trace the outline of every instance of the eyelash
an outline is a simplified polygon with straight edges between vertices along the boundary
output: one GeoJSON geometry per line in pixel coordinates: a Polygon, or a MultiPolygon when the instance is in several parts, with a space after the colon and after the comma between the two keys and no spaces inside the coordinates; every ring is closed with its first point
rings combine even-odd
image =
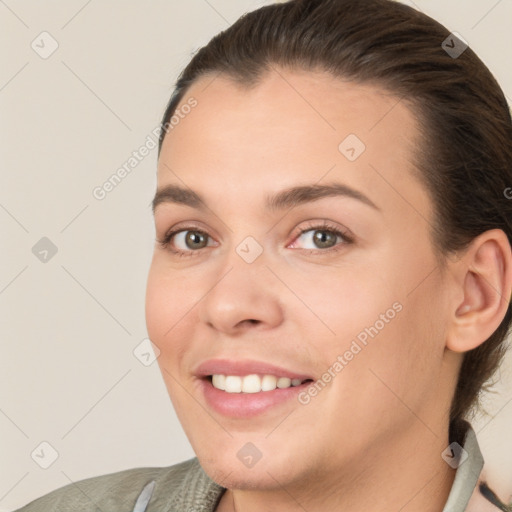
{"type": "MultiPolygon", "coordinates": [[[[294,237],[293,242],[305,233],[312,231],[325,231],[343,239],[343,241],[330,248],[324,249],[301,249],[307,251],[311,254],[315,254],[322,253],[322,254],[331,253],[341,250],[344,245],[348,245],[354,243],[353,236],[328,222],[324,221],[321,225],[314,224],[300,230],[294,237]]],[[[178,250],[170,248],[170,242],[175,235],[182,232],[191,231],[205,236],[211,238],[205,231],[194,226],[187,226],[167,232],[162,240],[156,240],[162,249],[166,249],[178,257],[187,257],[196,255],[202,249],[185,251],[178,250]]]]}

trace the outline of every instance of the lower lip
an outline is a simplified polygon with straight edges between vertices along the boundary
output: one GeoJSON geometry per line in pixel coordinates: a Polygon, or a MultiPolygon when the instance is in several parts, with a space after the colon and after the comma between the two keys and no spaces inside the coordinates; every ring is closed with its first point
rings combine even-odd
{"type": "Polygon", "coordinates": [[[228,393],[214,387],[209,379],[202,379],[200,385],[206,400],[207,404],[217,412],[225,416],[240,418],[250,418],[264,413],[283,404],[288,401],[295,399],[298,405],[297,395],[312,383],[308,382],[300,385],[282,389],[278,388],[272,391],[264,391],[256,393],[228,393]]]}

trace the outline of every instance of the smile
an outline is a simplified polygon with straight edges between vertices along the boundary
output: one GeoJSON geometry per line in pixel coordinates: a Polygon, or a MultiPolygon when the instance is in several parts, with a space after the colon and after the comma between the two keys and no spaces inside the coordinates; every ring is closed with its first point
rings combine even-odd
{"type": "Polygon", "coordinates": [[[204,362],[193,370],[198,384],[199,401],[205,403],[206,407],[225,417],[245,419],[269,413],[283,411],[282,407],[298,406],[297,395],[312,383],[313,379],[311,375],[298,368],[293,369],[277,366],[266,362],[250,360],[213,359],[204,362]]]}

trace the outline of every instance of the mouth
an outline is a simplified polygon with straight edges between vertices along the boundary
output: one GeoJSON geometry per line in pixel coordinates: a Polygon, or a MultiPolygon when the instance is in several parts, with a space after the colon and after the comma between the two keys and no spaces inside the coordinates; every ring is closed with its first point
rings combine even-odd
{"type": "Polygon", "coordinates": [[[259,362],[249,361],[242,361],[214,360],[202,364],[195,373],[200,381],[200,387],[204,400],[209,407],[221,415],[233,418],[248,418],[263,414],[272,410],[278,410],[286,403],[294,403],[299,406],[297,395],[313,382],[313,378],[307,375],[259,362]]]}

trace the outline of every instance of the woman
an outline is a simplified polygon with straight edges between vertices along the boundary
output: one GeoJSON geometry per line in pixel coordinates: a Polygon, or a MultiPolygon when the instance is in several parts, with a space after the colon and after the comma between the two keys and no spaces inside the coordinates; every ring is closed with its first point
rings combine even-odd
{"type": "Polygon", "coordinates": [[[473,429],[465,419],[477,401],[479,391],[499,365],[511,320],[512,264],[512,204],[506,193],[512,182],[512,122],[504,95],[489,71],[463,41],[424,14],[389,0],[294,0],[262,8],[245,16],[198,52],[183,72],[163,118],[154,209],[157,240],[147,286],[146,313],[149,336],[160,352],[159,364],[174,407],[198,458],[169,468],[136,469],[83,481],[38,499],[20,510],[189,511],[412,510],[421,512],[507,510],[481,476],[483,461],[473,429]]]}

